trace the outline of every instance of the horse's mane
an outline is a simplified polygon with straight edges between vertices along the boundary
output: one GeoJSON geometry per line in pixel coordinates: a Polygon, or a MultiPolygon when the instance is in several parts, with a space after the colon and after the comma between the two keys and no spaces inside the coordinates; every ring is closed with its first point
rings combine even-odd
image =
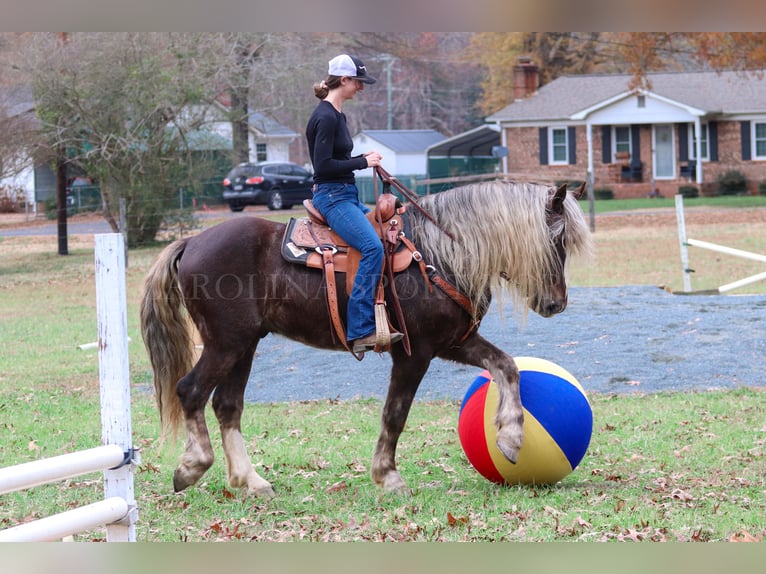
{"type": "MultiPolygon", "coordinates": [[[[425,262],[451,275],[459,290],[468,296],[476,309],[487,309],[491,292],[502,302],[503,295],[510,294],[516,310],[527,313],[526,299],[549,282],[548,278],[558,265],[553,240],[562,231],[560,227],[549,229],[546,219],[546,207],[553,188],[542,184],[494,181],[468,185],[421,198],[418,202],[441,226],[453,236],[453,240],[415,209],[410,208],[413,240],[423,254],[425,262]],[[502,273],[511,280],[503,278],[502,273]]],[[[564,215],[558,223],[564,226],[563,242],[568,256],[589,255],[591,248],[590,234],[581,209],[572,194],[568,194],[564,206],[564,215]]]]}

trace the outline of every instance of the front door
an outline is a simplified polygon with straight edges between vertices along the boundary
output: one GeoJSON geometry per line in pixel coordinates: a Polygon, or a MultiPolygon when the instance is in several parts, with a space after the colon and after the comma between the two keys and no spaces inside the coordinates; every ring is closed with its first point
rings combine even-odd
{"type": "Polygon", "coordinates": [[[673,124],[659,124],[654,126],[654,152],[653,171],[655,179],[671,179],[675,177],[675,156],[673,130],[673,124]]]}

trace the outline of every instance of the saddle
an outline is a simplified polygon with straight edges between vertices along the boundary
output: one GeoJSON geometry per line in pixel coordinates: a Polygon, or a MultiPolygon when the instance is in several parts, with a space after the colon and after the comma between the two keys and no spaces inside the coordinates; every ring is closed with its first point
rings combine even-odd
{"type": "MultiPolygon", "coordinates": [[[[323,270],[325,278],[329,308],[334,331],[348,349],[344,329],[341,322],[337,302],[337,273],[345,274],[346,294],[351,292],[362,254],[352,247],[331,229],[309,199],[302,202],[308,216],[300,218],[291,218],[286,227],[281,246],[281,254],[286,261],[317,269],[323,270]]],[[[379,344],[375,350],[384,351],[390,344],[390,322],[385,311],[385,300],[382,279],[386,272],[392,280],[394,274],[406,270],[416,260],[427,282],[426,266],[421,255],[413,243],[408,239],[404,228],[408,225],[405,206],[401,205],[394,194],[384,193],[377,197],[375,209],[367,214],[367,218],[383,242],[385,255],[381,278],[376,297],[376,320],[379,344]]],[[[409,343],[403,316],[397,316],[399,327],[404,334],[403,344],[409,355],[409,343]]],[[[397,315],[402,315],[393,284],[390,280],[397,315]]]]}

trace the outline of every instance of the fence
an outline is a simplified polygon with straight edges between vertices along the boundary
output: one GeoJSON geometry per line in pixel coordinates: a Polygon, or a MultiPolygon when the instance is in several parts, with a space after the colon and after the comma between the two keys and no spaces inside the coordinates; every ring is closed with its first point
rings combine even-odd
{"type": "Polygon", "coordinates": [[[0,469],[0,494],[25,489],[87,473],[104,470],[104,500],[0,531],[0,541],[32,541],[55,540],[102,525],[106,525],[107,541],[135,541],[135,524],[138,515],[133,487],[133,467],[138,455],[132,445],[127,326],[124,241],[121,234],[100,234],[95,236],[95,261],[102,437],[104,446],[0,469]]]}
{"type": "Polygon", "coordinates": [[[675,202],[683,270],[684,292],[688,293],[709,294],[722,294],[758,281],[766,280],[766,272],[759,273],[718,287],[714,289],[698,291],[692,291],[691,282],[691,275],[694,271],[689,267],[688,246],[692,246],[721,253],[766,263],[766,256],[738,249],[694,239],[688,238],[686,232],[683,204],[683,196],[679,194],[675,196],[675,202]]]}

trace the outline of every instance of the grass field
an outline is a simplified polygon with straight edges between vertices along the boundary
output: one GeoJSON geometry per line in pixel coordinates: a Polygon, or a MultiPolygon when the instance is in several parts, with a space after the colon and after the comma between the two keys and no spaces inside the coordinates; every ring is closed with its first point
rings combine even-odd
{"type": "MultiPolygon", "coordinates": [[[[143,458],[135,477],[139,509],[138,538],[145,541],[259,540],[263,541],[693,541],[762,540],[766,531],[766,393],[760,388],[700,393],[591,395],[595,429],[588,452],[577,470],[553,487],[500,487],[485,480],[468,465],[456,435],[457,402],[416,403],[398,449],[400,470],[412,490],[410,495],[383,495],[369,480],[369,465],[379,426],[380,402],[370,400],[349,402],[327,401],[246,405],[244,430],[249,452],[260,473],[274,484],[278,498],[265,503],[228,487],[215,422],[209,415],[217,462],[198,485],[180,494],[172,493],[171,476],[182,445],[160,447],[158,418],[151,393],[148,363],[139,333],[137,311],[141,282],[158,249],[131,250],[127,277],[134,436],[143,458]]],[[[5,466],[100,444],[98,353],[78,350],[77,345],[97,339],[92,238],[76,235],[69,240],[70,256],[56,256],[56,238],[0,238],[0,462],[5,466]]],[[[674,213],[597,219],[595,262],[572,270],[572,285],[664,284],[680,290],[681,273],[674,213]]],[[[0,498],[0,529],[102,497],[100,476],[90,475],[0,498]]],[[[737,207],[727,214],[686,219],[695,237],[765,253],[763,210],[737,207]]],[[[705,280],[717,286],[750,269],[732,269],[732,261],[716,257],[704,263],[705,280]]],[[[102,540],[105,533],[98,529],[78,536],[78,540],[102,540]]],[[[704,288],[701,273],[694,288],[704,288]]],[[[743,292],[763,293],[761,286],[743,292]]]]}

